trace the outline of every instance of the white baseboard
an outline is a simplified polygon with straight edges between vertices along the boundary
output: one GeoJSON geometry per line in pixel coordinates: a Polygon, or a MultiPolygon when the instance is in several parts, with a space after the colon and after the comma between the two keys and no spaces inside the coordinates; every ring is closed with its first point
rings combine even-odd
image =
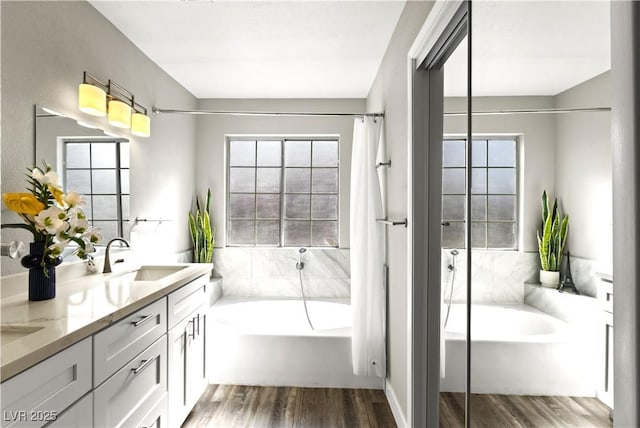
{"type": "Polygon", "coordinates": [[[393,415],[398,428],[406,428],[408,425],[403,411],[398,401],[394,391],[390,383],[386,382],[385,387],[385,394],[389,403],[393,415]]]}

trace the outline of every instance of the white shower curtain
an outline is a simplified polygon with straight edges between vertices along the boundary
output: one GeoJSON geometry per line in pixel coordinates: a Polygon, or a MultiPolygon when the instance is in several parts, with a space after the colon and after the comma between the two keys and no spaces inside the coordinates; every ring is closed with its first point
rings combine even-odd
{"type": "Polygon", "coordinates": [[[352,357],[354,374],[386,377],[385,332],[385,306],[386,302],[383,273],[385,248],[384,247],[384,224],[375,220],[383,217],[382,201],[378,176],[376,170],[376,157],[381,138],[382,119],[369,117],[355,119],[351,169],[350,225],[351,267],[351,298],[353,325],[352,330],[352,357]]]}

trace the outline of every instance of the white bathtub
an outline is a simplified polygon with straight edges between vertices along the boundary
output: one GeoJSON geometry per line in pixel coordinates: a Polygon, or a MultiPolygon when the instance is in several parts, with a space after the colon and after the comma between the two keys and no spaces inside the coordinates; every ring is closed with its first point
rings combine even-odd
{"type": "MultiPolygon", "coordinates": [[[[471,384],[474,393],[550,395],[594,396],[593,375],[568,324],[527,305],[473,305],[472,309],[471,384]]],[[[453,304],[445,332],[445,376],[441,381],[441,391],[460,392],[465,390],[465,364],[466,308],[464,304],[453,304]]],[[[447,309],[446,303],[442,308],[444,317],[447,309]]]]}
{"type": "Polygon", "coordinates": [[[354,388],[382,388],[384,382],[378,378],[353,375],[351,363],[351,310],[348,300],[337,300],[329,301],[307,300],[309,316],[314,326],[314,331],[308,326],[302,300],[254,300],[223,298],[215,304],[209,324],[211,338],[209,358],[212,363],[209,378],[210,383],[225,384],[354,388]]]}

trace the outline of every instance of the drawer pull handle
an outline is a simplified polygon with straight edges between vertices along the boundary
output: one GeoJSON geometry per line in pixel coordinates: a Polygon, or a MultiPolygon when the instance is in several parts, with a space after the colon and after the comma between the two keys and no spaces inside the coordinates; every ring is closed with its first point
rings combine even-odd
{"type": "Polygon", "coordinates": [[[141,319],[137,321],[131,322],[131,324],[135,327],[137,327],[145,323],[151,319],[155,317],[155,314],[152,314],[145,316],[141,319]]]}
{"type": "Polygon", "coordinates": [[[132,371],[134,375],[136,375],[142,371],[154,361],[154,359],[151,359],[147,360],[142,360],[140,366],[136,368],[132,368],[131,371],[132,371]]]}

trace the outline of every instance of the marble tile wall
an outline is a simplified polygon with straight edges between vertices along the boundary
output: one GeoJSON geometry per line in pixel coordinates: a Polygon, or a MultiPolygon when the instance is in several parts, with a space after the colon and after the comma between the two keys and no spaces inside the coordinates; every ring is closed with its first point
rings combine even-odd
{"type": "MultiPolygon", "coordinates": [[[[534,280],[538,274],[537,253],[526,253],[514,251],[503,251],[473,250],[472,257],[472,301],[478,303],[524,303],[524,282],[534,280]]],[[[466,255],[464,250],[460,250],[456,258],[456,269],[452,298],[453,302],[466,302],[466,255]]],[[[447,268],[454,260],[449,250],[442,250],[442,269],[441,274],[444,297],[448,301],[451,288],[452,273],[447,268]]]]}
{"type": "MultiPolygon", "coordinates": [[[[298,248],[255,248],[228,247],[214,250],[214,265],[216,273],[222,277],[222,296],[233,297],[248,297],[267,298],[271,297],[300,298],[300,288],[298,271],[295,267],[298,255],[298,248]]],[[[303,256],[304,266],[302,274],[305,296],[313,298],[350,298],[350,249],[309,249],[303,256]]]]}
{"type": "MultiPolygon", "coordinates": [[[[475,303],[522,303],[526,300],[524,282],[537,282],[539,277],[539,264],[537,252],[531,252],[474,250],[472,258],[472,298],[475,303]]],[[[598,264],[594,261],[575,257],[571,257],[571,267],[572,277],[582,295],[595,297],[599,278],[595,275],[598,270],[598,264]]],[[[460,250],[456,258],[456,271],[453,287],[452,302],[466,302],[466,253],[460,250]]],[[[452,274],[447,267],[454,262],[450,250],[442,250],[442,269],[441,274],[444,297],[448,301],[450,290],[452,274]]]]}

